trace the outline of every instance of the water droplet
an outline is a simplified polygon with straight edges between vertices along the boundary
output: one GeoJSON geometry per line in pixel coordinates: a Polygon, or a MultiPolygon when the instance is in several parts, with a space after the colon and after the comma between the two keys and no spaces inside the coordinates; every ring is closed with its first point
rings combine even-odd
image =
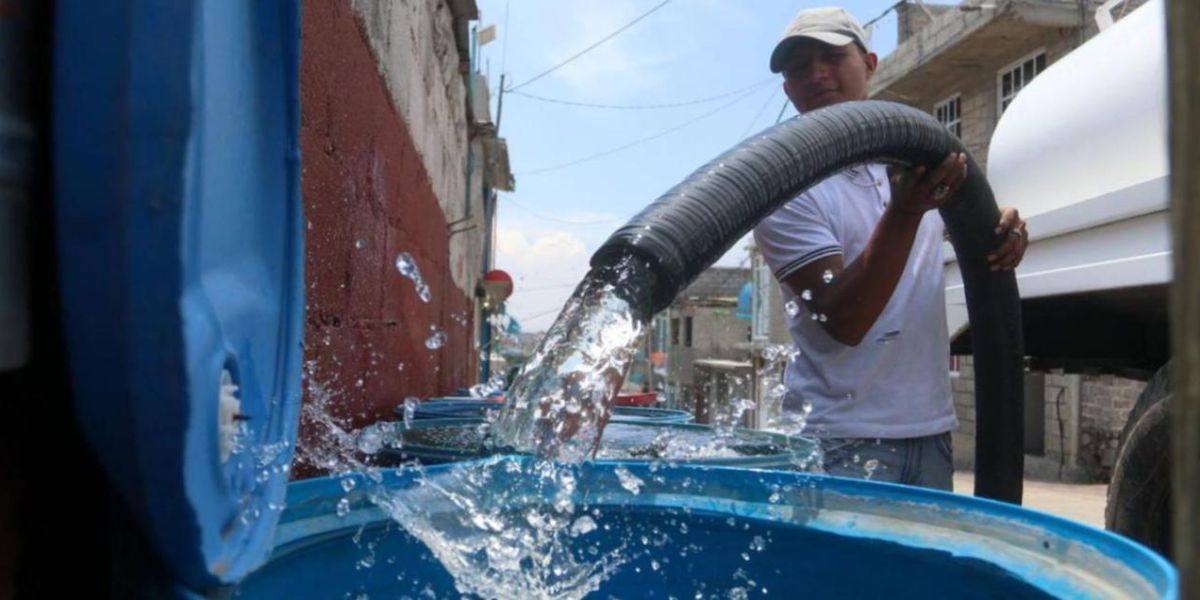
{"type": "Polygon", "coordinates": [[[800,313],[800,309],[797,303],[793,300],[788,300],[790,301],[786,302],[784,307],[786,312],[788,316],[794,318],[800,313]]]}
{"type": "Polygon", "coordinates": [[[656,560],[652,560],[651,562],[651,566],[652,570],[657,571],[660,569],[660,563],[656,560]]]}
{"type": "Polygon", "coordinates": [[[347,498],[343,498],[338,501],[336,508],[336,513],[338,517],[344,517],[349,514],[350,510],[350,503],[347,498]]]}
{"type": "Polygon", "coordinates": [[[407,366],[405,362],[401,362],[397,364],[397,370],[403,372],[407,366]]]}
{"type": "Polygon", "coordinates": [[[812,313],[810,317],[813,321],[815,321],[819,320],[819,314],[817,313],[812,313]]]}
{"type": "Polygon", "coordinates": [[[590,516],[585,515],[576,519],[571,526],[571,534],[574,536],[584,535],[597,529],[597,526],[595,522],[590,516]]]}
{"type": "Polygon", "coordinates": [[[821,313],[818,316],[819,321],[823,323],[828,321],[828,318],[826,314],[821,313]]]}
{"type": "Polygon", "coordinates": [[[348,477],[341,480],[341,486],[343,490],[347,493],[351,491],[355,488],[356,482],[353,478],[348,477]]]}
{"type": "Polygon", "coordinates": [[[448,337],[444,331],[442,331],[434,326],[431,326],[432,334],[425,341],[425,345],[427,349],[434,350],[439,349],[444,346],[447,341],[448,337]]]}
{"type": "Polygon", "coordinates": [[[834,273],[830,270],[825,270],[822,275],[822,279],[826,284],[831,283],[834,278],[834,273]]]}
{"type": "Polygon", "coordinates": [[[411,428],[415,417],[415,412],[418,406],[419,402],[418,398],[414,397],[407,397],[404,401],[403,421],[404,421],[406,427],[411,428]]]}
{"type": "Polygon", "coordinates": [[[752,540],[750,546],[752,550],[760,552],[766,549],[766,541],[762,536],[756,535],[752,540]]]}
{"type": "Polygon", "coordinates": [[[355,248],[360,250],[364,248],[365,248],[366,244],[365,240],[359,239],[355,241],[355,248]]]}
{"type": "Polygon", "coordinates": [[[812,301],[813,295],[810,289],[804,289],[801,294],[801,298],[805,301],[812,301]]]}
{"type": "Polygon", "coordinates": [[[364,383],[363,379],[360,378],[356,380],[355,386],[359,388],[363,387],[364,383]]]}
{"type": "Polygon", "coordinates": [[[613,470],[620,482],[621,486],[632,494],[639,494],[644,481],[634,475],[623,465],[619,465],[613,470]]]}
{"type": "Polygon", "coordinates": [[[423,279],[415,260],[408,252],[402,252],[395,258],[395,267],[402,275],[413,281],[417,293],[421,300],[426,303],[431,301],[431,293],[429,288],[423,279]]]}
{"type": "Polygon", "coordinates": [[[879,461],[876,459],[868,459],[864,464],[864,468],[866,475],[865,479],[871,479],[875,471],[879,466],[879,461]]]}

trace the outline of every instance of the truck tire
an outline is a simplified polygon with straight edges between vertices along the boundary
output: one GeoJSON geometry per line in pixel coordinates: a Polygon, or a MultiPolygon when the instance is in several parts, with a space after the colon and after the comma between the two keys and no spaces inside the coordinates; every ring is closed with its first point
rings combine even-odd
{"type": "Polygon", "coordinates": [[[1143,414],[1154,404],[1163,398],[1170,395],[1173,389],[1172,372],[1172,361],[1168,361],[1165,365],[1159,368],[1149,380],[1146,386],[1139,396],[1127,418],[1119,438],[1118,452],[1124,447],[1125,442],[1134,426],[1143,414]]]}
{"type": "Polygon", "coordinates": [[[1109,487],[1106,511],[1106,528],[1136,540],[1170,558],[1171,554],[1171,510],[1170,421],[1171,385],[1168,364],[1153,377],[1135,404],[1122,434],[1122,441],[1109,487]]]}

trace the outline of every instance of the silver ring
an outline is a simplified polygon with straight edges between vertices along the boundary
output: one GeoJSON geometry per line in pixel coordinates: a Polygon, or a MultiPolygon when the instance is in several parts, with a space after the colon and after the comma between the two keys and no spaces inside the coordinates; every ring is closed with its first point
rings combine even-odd
{"type": "Polygon", "coordinates": [[[949,191],[949,187],[944,184],[939,184],[933,188],[932,193],[932,197],[936,200],[940,200],[944,198],[949,191]]]}

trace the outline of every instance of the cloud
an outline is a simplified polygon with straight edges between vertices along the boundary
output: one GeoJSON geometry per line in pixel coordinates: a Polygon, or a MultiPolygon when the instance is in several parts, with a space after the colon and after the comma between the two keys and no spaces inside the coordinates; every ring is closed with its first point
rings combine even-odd
{"type": "Polygon", "coordinates": [[[496,244],[496,267],[508,272],[514,279],[514,294],[507,302],[507,313],[517,318],[525,331],[536,331],[548,328],[574,287],[587,272],[590,252],[582,239],[569,231],[552,229],[522,228],[504,226],[497,229],[496,244]]]}

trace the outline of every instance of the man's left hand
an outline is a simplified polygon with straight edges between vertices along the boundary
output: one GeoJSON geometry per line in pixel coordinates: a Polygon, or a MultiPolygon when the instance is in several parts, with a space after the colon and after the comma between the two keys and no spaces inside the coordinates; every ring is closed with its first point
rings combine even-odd
{"type": "Polygon", "coordinates": [[[1029,243],[1026,223],[1020,216],[1017,209],[1012,207],[1002,209],[1001,219],[995,231],[997,235],[1003,235],[1003,241],[1000,246],[987,256],[991,271],[1011,270],[1017,267],[1021,261],[1029,243]]]}

